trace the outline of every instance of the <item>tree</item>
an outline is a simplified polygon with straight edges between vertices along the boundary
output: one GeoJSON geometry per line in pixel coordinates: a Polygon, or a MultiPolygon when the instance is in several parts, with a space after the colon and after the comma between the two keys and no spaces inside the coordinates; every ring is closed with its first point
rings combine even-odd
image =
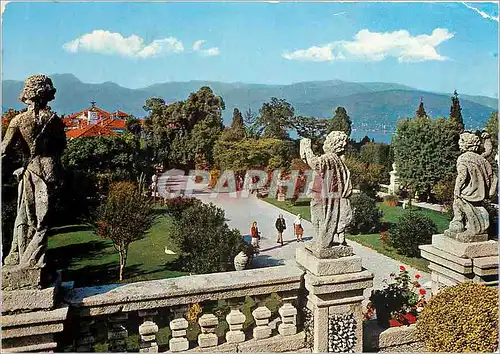
{"type": "Polygon", "coordinates": [[[292,127],[296,130],[299,137],[303,138],[307,138],[311,140],[313,149],[316,152],[321,152],[320,149],[323,142],[326,137],[327,133],[327,127],[328,121],[325,119],[323,119],[313,117],[297,116],[293,118],[292,127]]]}
{"type": "Polygon", "coordinates": [[[484,130],[488,133],[489,133],[493,147],[492,156],[495,156],[498,151],[498,135],[499,131],[498,124],[498,111],[496,111],[491,113],[490,117],[485,126],[484,130]]]}
{"type": "Polygon", "coordinates": [[[125,132],[132,134],[136,136],[140,136],[142,131],[142,128],[140,120],[134,117],[128,117],[126,121],[126,127],[125,132]]]}
{"type": "Polygon", "coordinates": [[[461,111],[462,111],[458,97],[458,93],[455,89],[453,96],[451,98],[452,102],[450,110],[450,120],[454,121],[455,122],[459,125],[461,131],[465,130],[464,129],[464,124],[462,115],[461,111]]]}
{"type": "Polygon", "coordinates": [[[274,138],[282,140],[289,138],[287,130],[291,127],[294,114],[294,108],[285,100],[272,97],[270,102],[265,102],[259,110],[260,116],[257,118],[256,123],[262,130],[263,136],[267,138],[274,138]]]}
{"type": "Polygon", "coordinates": [[[415,119],[402,119],[398,121],[391,145],[394,152],[394,160],[398,168],[398,174],[401,185],[419,193],[419,195],[429,195],[432,188],[437,182],[455,172],[456,160],[459,154],[458,141],[461,128],[454,120],[441,118],[433,119],[426,117],[415,119]]]}
{"type": "Polygon", "coordinates": [[[257,138],[259,135],[257,124],[256,122],[257,118],[256,114],[250,109],[252,108],[248,108],[248,109],[249,110],[245,111],[244,119],[244,123],[246,127],[246,136],[249,137],[253,138],[257,138]]]}
{"type": "Polygon", "coordinates": [[[416,117],[421,117],[419,118],[426,117],[427,117],[427,114],[424,108],[423,98],[421,98],[419,106],[415,114],[416,117]]]}
{"type": "Polygon", "coordinates": [[[154,223],[155,217],[151,203],[137,187],[134,183],[128,182],[116,182],[111,187],[108,196],[100,205],[97,209],[91,220],[91,224],[96,234],[103,238],[109,238],[113,243],[115,249],[119,255],[119,280],[122,281],[128,254],[129,245],[133,242],[143,237],[154,223]]]}
{"type": "Polygon", "coordinates": [[[246,136],[246,129],[243,117],[240,111],[236,108],[234,108],[233,113],[233,117],[232,122],[230,127],[225,129],[221,136],[221,139],[231,141],[231,140],[236,141],[244,139],[246,136]]]}
{"type": "Polygon", "coordinates": [[[352,123],[350,118],[347,113],[346,108],[339,106],[335,111],[334,117],[328,122],[327,133],[334,131],[344,131],[350,137],[352,123]]]}

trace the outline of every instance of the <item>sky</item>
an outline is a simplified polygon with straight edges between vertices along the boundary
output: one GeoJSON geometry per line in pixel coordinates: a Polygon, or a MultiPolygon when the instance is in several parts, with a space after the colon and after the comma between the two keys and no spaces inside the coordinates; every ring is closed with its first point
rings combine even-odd
{"type": "Polygon", "coordinates": [[[216,3],[46,2],[9,2],[6,7],[2,2],[2,79],[22,80],[33,73],[71,73],[84,82],[93,83],[112,81],[124,87],[138,88],[161,82],[200,80],[273,84],[289,84],[294,82],[338,79],[357,82],[394,82],[429,91],[450,92],[456,89],[461,93],[498,97],[498,3],[324,3],[216,3]]]}

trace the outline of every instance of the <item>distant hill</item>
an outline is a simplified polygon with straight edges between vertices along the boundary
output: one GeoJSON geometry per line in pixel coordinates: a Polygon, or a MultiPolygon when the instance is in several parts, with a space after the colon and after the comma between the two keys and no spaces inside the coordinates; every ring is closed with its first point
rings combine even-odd
{"type": "MultiPolygon", "coordinates": [[[[395,126],[395,122],[401,117],[413,116],[421,97],[423,97],[426,111],[433,117],[449,115],[451,94],[425,92],[407,86],[391,83],[356,83],[337,80],[302,82],[289,85],[272,85],[199,81],[158,83],[141,89],[128,89],[111,82],[96,84],[84,83],[71,74],[53,74],[51,77],[57,90],[56,97],[51,106],[60,114],[69,114],[87,108],[92,100],[96,101],[98,106],[109,111],[121,110],[142,118],[146,114],[141,107],[149,97],[162,97],[168,103],[185,99],[190,93],[205,85],[210,86],[217,94],[222,96],[226,104],[226,109],[223,114],[225,123],[230,123],[233,109],[238,107],[242,112],[250,108],[257,112],[261,105],[272,97],[284,98],[294,106],[297,114],[320,117],[331,117],[334,109],[340,105],[345,107],[352,119],[354,131],[353,136],[358,139],[367,134],[379,141],[389,141],[395,126]]],[[[482,128],[493,110],[497,110],[498,100],[493,98],[481,96],[459,95],[467,129],[482,128]]],[[[17,98],[23,87],[23,81],[6,80],[2,81],[2,111],[12,108],[19,109],[23,107],[17,98]]]]}

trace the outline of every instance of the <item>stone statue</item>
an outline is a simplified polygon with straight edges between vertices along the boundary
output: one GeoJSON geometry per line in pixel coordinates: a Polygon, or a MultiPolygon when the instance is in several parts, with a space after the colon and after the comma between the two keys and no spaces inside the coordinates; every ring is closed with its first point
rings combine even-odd
{"type": "Polygon", "coordinates": [[[490,224],[489,219],[489,213],[483,205],[483,202],[496,194],[497,182],[497,178],[493,172],[491,165],[486,159],[491,153],[492,147],[489,135],[483,132],[484,146],[484,151],[480,156],[479,152],[481,141],[479,137],[469,132],[465,132],[460,135],[459,145],[460,149],[463,153],[457,158],[457,176],[455,184],[453,210],[454,216],[445,235],[456,239],[463,242],[467,242],[486,241],[488,237],[487,232],[490,224]]]}
{"type": "MultiPolygon", "coordinates": [[[[19,97],[22,102],[28,105],[27,110],[13,118],[8,127],[2,142],[2,160],[10,150],[19,141],[22,147],[25,165],[13,172],[19,182],[18,191],[17,213],[14,225],[13,237],[10,252],[5,259],[3,270],[3,280],[11,285],[20,287],[35,286],[39,284],[30,284],[40,282],[40,273],[45,264],[45,254],[47,246],[47,218],[49,210],[49,198],[51,194],[51,188],[56,180],[55,172],[61,155],[65,147],[66,139],[62,122],[47,104],[55,98],[55,89],[50,78],[44,75],[33,75],[26,79],[23,91],[19,97]]],[[[3,288],[10,285],[3,283],[3,288]]]]}
{"type": "Polygon", "coordinates": [[[345,245],[345,230],[352,218],[352,212],[349,199],[352,192],[352,187],[350,179],[350,173],[344,162],[347,142],[347,135],[340,131],[333,131],[327,136],[323,146],[324,154],[320,156],[315,156],[311,148],[311,139],[302,139],[300,143],[300,156],[313,170],[315,175],[311,195],[311,219],[316,232],[315,249],[320,252],[334,246],[345,245]]]}

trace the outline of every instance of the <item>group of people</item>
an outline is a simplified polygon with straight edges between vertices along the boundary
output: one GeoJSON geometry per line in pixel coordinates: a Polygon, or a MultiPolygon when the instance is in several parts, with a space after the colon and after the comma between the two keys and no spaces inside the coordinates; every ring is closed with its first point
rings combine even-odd
{"type": "MultiPolygon", "coordinates": [[[[275,227],[277,232],[277,244],[281,244],[283,247],[283,234],[287,227],[286,222],[282,214],[280,214],[275,223],[275,227]]],[[[255,249],[257,254],[259,252],[259,243],[261,236],[258,226],[257,221],[254,221],[251,226],[250,232],[251,238],[251,244],[255,249]]],[[[298,214],[293,224],[293,228],[295,237],[297,242],[303,242],[303,233],[302,218],[300,214],[298,214]]]]}

